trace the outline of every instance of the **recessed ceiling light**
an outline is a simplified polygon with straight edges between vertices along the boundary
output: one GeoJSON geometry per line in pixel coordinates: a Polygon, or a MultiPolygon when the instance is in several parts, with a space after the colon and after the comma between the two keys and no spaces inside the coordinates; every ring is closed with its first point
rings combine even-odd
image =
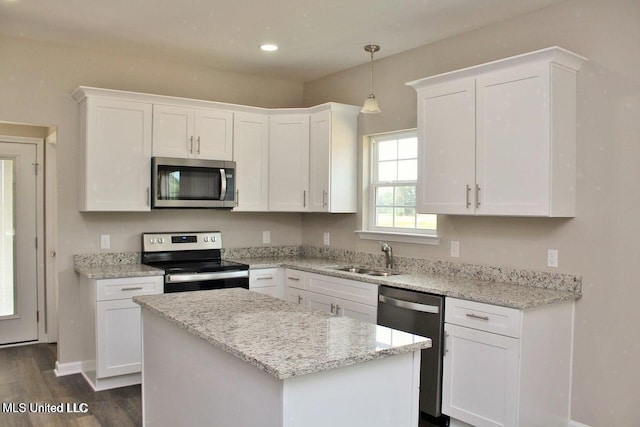
{"type": "Polygon", "coordinates": [[[270,52],[278,50],[278,46],[274,44],[264,44],[260,45],[260,47],[261,50],[270,52]]]}

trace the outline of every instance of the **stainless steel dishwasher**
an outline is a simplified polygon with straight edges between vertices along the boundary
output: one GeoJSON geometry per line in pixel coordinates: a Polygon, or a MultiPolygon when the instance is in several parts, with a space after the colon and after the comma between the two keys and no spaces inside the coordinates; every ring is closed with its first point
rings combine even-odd
{"type": "Polygon", "coordinates": [[[378,324],[411,333],[427,337],[432,339],[432,347],[421,351],[420,389],[419,400],[420,411],[431,421],[441,425],[448,425],[448,417],[441,414],[442,386],[442,364],[444,304],[444,297],[437,295],[384,286],[380,286],[377,319],[378,324]]]}

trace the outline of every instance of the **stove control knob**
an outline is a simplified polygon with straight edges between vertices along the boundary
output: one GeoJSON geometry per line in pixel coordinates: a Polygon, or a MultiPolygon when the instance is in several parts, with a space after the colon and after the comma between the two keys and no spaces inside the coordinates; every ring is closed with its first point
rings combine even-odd
{"type": "Polygon", "coordinates": [[[163,237],[159,237],[158,239],[158,243],[162,244],[163,242],[164,244],[164,239],[163,237]]]}
{"type": "Polygon", "coordinates": [[[216,241],[216,237],[214,236],[212,236],[211,239],[212,242],[215,242],[216,241]]]}
{"type": "Polygon", "coordinates": [[[150,244],[154,244],[156,240],[154,239],[156,238],[149,238],[149,242],[150,244]]]}
{"type": "Polygon", "coordinates": [[[204,240],[205,243],[208,242],[208,238],[206,235],[203,240],[204,240]]]}

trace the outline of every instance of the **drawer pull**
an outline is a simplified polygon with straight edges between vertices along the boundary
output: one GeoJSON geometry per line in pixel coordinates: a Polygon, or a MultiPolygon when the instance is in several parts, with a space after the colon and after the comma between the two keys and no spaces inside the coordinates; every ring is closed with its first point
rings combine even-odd
{"type": "Polygon", "coordinates": [[[490,320],[488,316],[482,316],[475,314],[471,313],[467,313],[466,316],[470,318],[481,320],[488,321],[490,320]]]}
{"type": "Polygon", "coordinates": [[[270,276],[266,277],[259,277],[255,279],[257,280],[273,280],[273,276],[270,276]]]}
{"type": "Polygon", "coordinates": [[[300,278],[296,277],[287,277],[288,280],[299,281],[300,281],[300,278]]]}
{"type": "Polygon", "coordinates": [[[128,287],[126,288],[121,288],[122,291],[132,291],[141,290],[144,288],[142,287],[128,287]]]}

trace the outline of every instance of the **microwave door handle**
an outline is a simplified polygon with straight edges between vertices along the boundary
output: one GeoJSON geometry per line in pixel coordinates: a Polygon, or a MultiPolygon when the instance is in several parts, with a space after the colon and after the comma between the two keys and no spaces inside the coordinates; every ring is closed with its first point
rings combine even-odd
{"type": "Polygon", "coordinates": [[[225,199],[227,187],[226,177],[226,173],[224,168],[221,168],[220,171],[221,180],[221,184],[220,199],[218,200],[224,201],[225,199]]]}

